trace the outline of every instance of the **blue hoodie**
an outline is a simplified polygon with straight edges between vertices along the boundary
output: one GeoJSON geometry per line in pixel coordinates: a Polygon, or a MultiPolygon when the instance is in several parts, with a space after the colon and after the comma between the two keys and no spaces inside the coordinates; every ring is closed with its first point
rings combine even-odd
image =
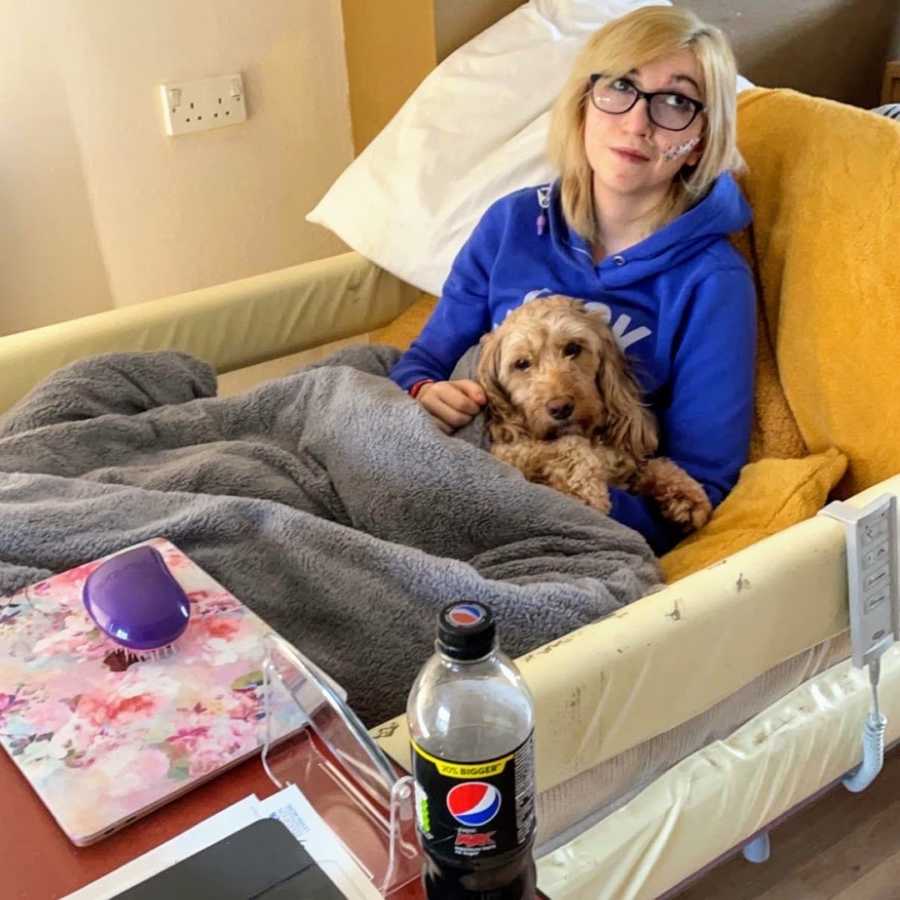
{"type": "MultiPolygon", "coordinates": [[[[577,297],[604,312],[660,425],[659,455],[671,458],[703,485],[714,507],[729,493],[747,459],[752,417],[755,342],[755,290],[750,270],[726,236],[749,225],[751,211],[730,174],[722,174],[700,202],[643,241],[594,265],[588,242],[567,226],[561,210],[558,182],[550,191],[545,228],[538,221],[547,187],[521,189],[492,204],[456,258],[438,304],[418,339],[394,366],[389,375],[405,391],[424,379],[446,380],[464,352],[519,304],[554,293],[577,297]]],[[[652,501],[613,488],[611,516],[643,534],[657,554],[665,553],[684,535],[661,517],[652,501]]]]}

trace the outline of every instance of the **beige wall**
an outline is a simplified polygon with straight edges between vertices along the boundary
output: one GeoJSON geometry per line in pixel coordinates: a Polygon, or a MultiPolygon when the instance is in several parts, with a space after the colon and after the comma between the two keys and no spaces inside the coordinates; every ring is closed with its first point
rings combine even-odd
{"type": "Polygon", "coordinates": [[[900,0],[675,0],[676,4],[694,9],[702,18],[724,29],[732,41],[741,72],[757,84],[772,87],[786,87],[864,107],[871,107],[879,104],[885,62],[900,57],[900,0]]]}
{"type": "Polygon", "coordinates": [[[473,37],[511,12],[523,3],[523,0],[433,0],[434,8],[436,53],[438,61],[442,60],[473,37]]]}
{"type": "Polygon", "coordinates": [[[435,25],[433,0],[342,0],[347,66],[349,77],[353,137],[356,154],[360,153],[382,129],[436,64],[434,32],[435,25]]]}
{"type": "Polygon", "coordinates": [[[525,0],[342,0],[353,134],[355,151],[358,155],[384,127],[435,65],[468,40],[522,4],[525,0]]]}
{"type": "Polygon", "coordinates": [[[329,255],[345,248],[328,231],[305,223],[303,218],[353,156],[339,0],[0,0],[0,196],[4,208],[0,228],[0,334],[221,282],[329,255]],[[229,129],[172,138],[164,135],[157,84],[238,71],[244,72],[249,120],[229,129]]]}
{"type": "Polygon", "coordinates": [[[65,86],[52,51],[42,3],[22,3],[17,0],[0,0],[0,21],[6,23],[0,31],[0,333],[112,307],[112,296],[100,250],[79,147],[65,95],[65,86]]]}

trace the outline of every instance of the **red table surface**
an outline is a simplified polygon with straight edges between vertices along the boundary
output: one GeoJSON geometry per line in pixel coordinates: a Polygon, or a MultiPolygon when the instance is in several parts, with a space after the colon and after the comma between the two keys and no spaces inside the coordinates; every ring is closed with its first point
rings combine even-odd
{"type": "MultiPolygon", "coordinates": [[[[99,878],[252,793],[263,799],[277,790],[264,771],[258,755],[246,761],[116,833],[90,846],[79,848],[70,842],[28,783],[5,753],[0,751],[0,864],[2,870],[0,893],[5,900],[55,900],[99,878]]],[[[424,893],[417,881],[391,894],[392,900],[422,900],[424,893]]]]}

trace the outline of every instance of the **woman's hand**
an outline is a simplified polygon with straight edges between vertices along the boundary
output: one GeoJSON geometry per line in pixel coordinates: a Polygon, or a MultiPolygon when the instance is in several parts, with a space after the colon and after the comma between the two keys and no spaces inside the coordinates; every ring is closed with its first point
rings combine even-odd
{"type": "Polygon", "coordinates": [[[452,381],[429,382],[422,385],[417,394],[416,399],[436,420],[437,426],[448,435],[469,423],[486,402],[486,396],[480,385],[473,380],[461,379],[452,381]]]}

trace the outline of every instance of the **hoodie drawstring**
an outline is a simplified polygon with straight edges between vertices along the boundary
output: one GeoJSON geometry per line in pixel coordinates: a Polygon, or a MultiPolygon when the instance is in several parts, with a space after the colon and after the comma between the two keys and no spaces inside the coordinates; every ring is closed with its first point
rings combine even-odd
{"type": "Polygon", "coordinates": [[[538,236],[542,236],[544,232],[547,222],[546,210],[550,207],[550,201],[551,185],[547,185],[537,189],[537,197],[540,208],[540,212],[537,218],[536,223],[537,232],[538,236]]]}

